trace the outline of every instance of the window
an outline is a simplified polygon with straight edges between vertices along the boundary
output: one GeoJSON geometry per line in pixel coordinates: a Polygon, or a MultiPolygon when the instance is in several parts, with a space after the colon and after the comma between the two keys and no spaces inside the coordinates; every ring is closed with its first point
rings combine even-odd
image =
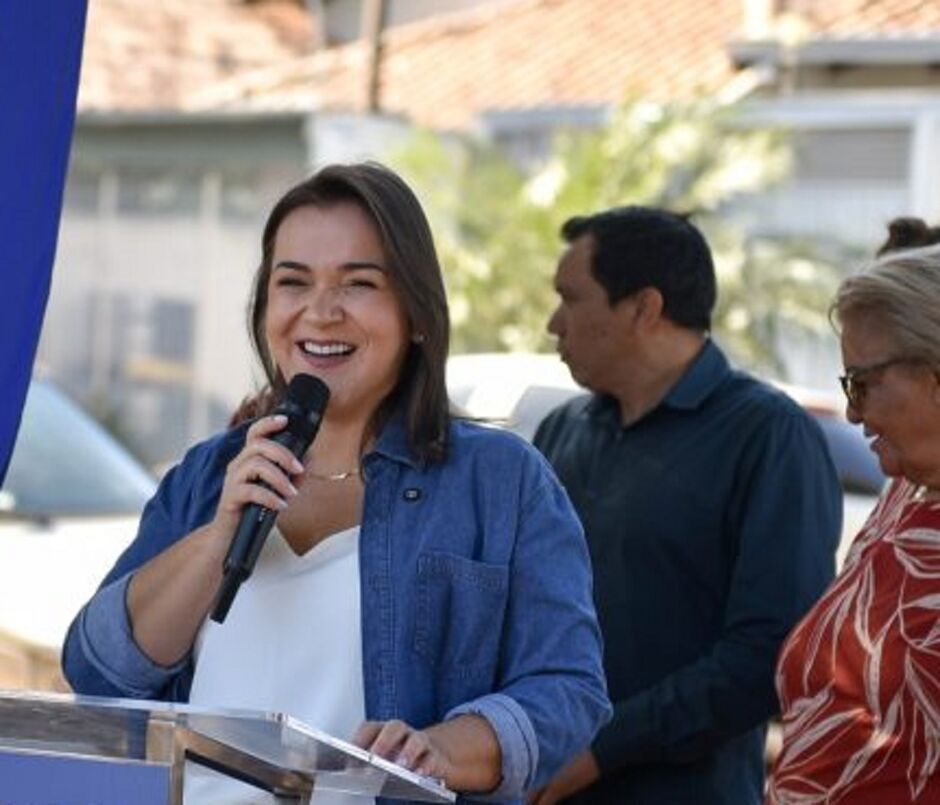
{"type": "Polygon", "coordinates": [[[120,214],[173,215],[195,216],[199,212],[200,190],[200,175],[184,175],[165,172],[124,171],[119,175],[117,205],[120,214]]]}

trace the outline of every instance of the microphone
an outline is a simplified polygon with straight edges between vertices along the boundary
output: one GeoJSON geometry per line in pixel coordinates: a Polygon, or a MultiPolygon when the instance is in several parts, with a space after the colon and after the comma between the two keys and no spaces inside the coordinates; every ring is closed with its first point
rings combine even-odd
{"type": "MultiPolygon", "coordinates": [[[[278,513],[253,502],[245,507],[223,563],[223,580],[210,616],[214,622],[223,623],[240,586],[251,574],[278,513]]],[[[288,420],[284,429],[273,435],[272,440],[287,447],[298,459],[304,454],[316,436],[330,395],[327,385],[315,376],[299,373],[290,380],[285,399],[271,415],[284,414],[288,420]]]]}

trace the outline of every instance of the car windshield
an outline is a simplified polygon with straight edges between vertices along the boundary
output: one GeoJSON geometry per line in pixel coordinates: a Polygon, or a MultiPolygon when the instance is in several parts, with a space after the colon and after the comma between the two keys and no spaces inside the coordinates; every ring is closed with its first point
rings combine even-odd
{"type": "Polygon", "coordinates": [[[881,469],[877,458],[869,447],[860,427],[838,417],[812,412],[824,435],[843,488],[847,492],[869,495],[879,495],[887,481],[881,469]]]}
{"type": "Polygon", "coordinates": [[[33,380],[27,396],[17,440],[0,496],[0,511],[24,516],[93,515],[139,513],[154,489],[154,480],[140,464],[102,428],[48,382],[33,380]]]}

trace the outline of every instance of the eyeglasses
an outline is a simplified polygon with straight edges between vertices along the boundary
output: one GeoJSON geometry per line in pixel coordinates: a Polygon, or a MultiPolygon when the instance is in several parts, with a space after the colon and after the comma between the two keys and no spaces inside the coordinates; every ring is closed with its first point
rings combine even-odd
{"type": "Polygon", "coordinates": [[[847,368],[844,375],[839,376],[839,381],[848,402],[853,408],[858,409],[864,401],[867,390],[866,378],[878,373],[892,366],[907,363],[912,363],[914,359],[907,357],[896,357],[865,366],[851,367],[847,368]]]}

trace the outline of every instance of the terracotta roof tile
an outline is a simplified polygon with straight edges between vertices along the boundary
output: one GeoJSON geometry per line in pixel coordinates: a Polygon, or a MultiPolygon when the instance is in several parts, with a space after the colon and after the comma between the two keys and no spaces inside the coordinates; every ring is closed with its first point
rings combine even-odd
{"type": "Polygon", "coordinates": [[[935,0],[791,0],[789,7],[793,12],[803,15],[817,34],[832,37],[912,34],[919,36],[931,31],[935,36],[940,30],[940,4],[935,0]]]}
{"type": "MultiPolygon", "coordinates": [[[[499,0],[467,11],[444,14],[388,30],[383,37],[381,95],[383,111],[403,114],[423,125],[446,129],[466,129],[485,111],[571,105],[606,105],[621,100],[629,90],[652,98],[687,97],[723,86],[735,73],[726,45],[743,37],[745,0],[499,0]]],[[[282,0],[246,3],[231,0],[92,0],[80,97],[81,109],[194,109],[304,112],[317,109],[362,109],[369,57],[364,42],[355,42],[307,54],[312,25],[302,5],[282,0]]],[[[785,8],[804,17],[813,36],[840,37],[940,34],[940,0],[789,0],[785,8]]]]}
{"type": "Polygon", "coordinates": [[[282,63],[306,52],[312,39],[310,16],[303,7],[285,0],[274,0],[250,5],[230,0],[90,0],[79,97],[79,110],[92,111],[176,109],[189,94],[245,71],[282,63]]]}
{"type": "Polygon", "coordinates": [[[383,102],[392,111],[405,111],[424,124],[441,127],[465,127],[480,110],[578,104],[607,104],[621,100],[628,90],[661,97],[690,94],[703,89],[713,89],[731,74],[731,65],[724,51],[724,41],[738,25],[740,0],[685,0],[686,13],[677,16],[662,0],[529,0],[505,5],[484,28],[457,28],[435,38],[433,48],[426,44],[433,34],[407,36],[408,32],[390,36],[383,74],[383,102]]]}
{"type": "MultiPolygon", "coordinates": [[[[388,30],[383,38],[381,97],[384,111],[404,114],[422,125],[447,129],[467,128],[482,111],[556,105],[604,105],[620,101],[628,90],[663,98],[689,95],[721,86],[734,72],[724,46],[741,25],[741,0],[538,0],[509,0],[388,30]]],[[[319,107],[360,107],[365,88],[367,59],[362,43],[353,43],[313,55],[275,75],[253,83],[249,76],[194,100],[197,106],[281,108],[313,103],[319,107]]]]}

